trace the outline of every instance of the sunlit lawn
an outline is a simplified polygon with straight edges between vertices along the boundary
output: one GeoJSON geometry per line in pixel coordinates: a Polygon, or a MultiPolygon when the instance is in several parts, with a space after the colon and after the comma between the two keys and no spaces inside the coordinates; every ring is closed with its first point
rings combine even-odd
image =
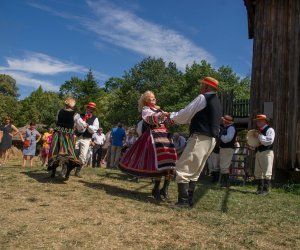
{"type": "Polygon", "coordinates": [[[170,193],[171,198],[169,202],[156,203],[150,195],[151,185],[151,180],[143,179],[138,182],[130,181],[129,177],[117,170],[87,168],[83,170],[84,178],[78,179],[72,175],[69,181],[65,182],[59,177],[54,181],[48,178],[49,174],[38,163],[32,168],[21,168],[18,161],[10,161],[7,165],[0,168],[0,195],[1,199],[0,208],[0,249],[72,249],[76,248],[87,249],[299,249],[300,243],[300,201],[299,188],[286,192],[283,188],[273,189],[270,195],[266,197],[261,197],[254,194],[255,187],[250,185],[242,186],[234,186],[226,190],[210,184],[207,178],[200,180],[196,192],[196,205],[194,209],[175,210],[168,207],[177,200],[176,182],[172,182],[170,193]]]}

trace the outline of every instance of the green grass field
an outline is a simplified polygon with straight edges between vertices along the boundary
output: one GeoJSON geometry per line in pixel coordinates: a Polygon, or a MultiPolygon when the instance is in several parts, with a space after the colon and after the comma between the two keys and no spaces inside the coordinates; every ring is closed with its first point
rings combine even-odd
{"type": "Polygon", "coordinates": [[[0,208],[0,249],[7,249],[299,249],[300,243],[300,196],[299,187],[279,188],[273,188],[269,196],[261,197],[254,194],[255,187],[250,185],[242,186],[234,186],[225,190],[209,183],[208,178],[201,179],[197,187],[195,197],[196,205],[194,209],[174,210],[168,207],[177,200],[176,182],[172,181],[170,193],[171,200],[167,202],[156,203],[150,195],[152,185],[150,179],[143,179],[138,182],[130,181],[129,177],[117,170],[95,169],[87,168],[82,171],[84,178],[79,179],[71,175],[69,181],[65,182],[59,177],[54,181],[47,177],[50,175],[37,164],[32,168],[21,168],[19,162],[10,161],[7,165],[0,167],[0,195],[1,199],[0,208]]]}

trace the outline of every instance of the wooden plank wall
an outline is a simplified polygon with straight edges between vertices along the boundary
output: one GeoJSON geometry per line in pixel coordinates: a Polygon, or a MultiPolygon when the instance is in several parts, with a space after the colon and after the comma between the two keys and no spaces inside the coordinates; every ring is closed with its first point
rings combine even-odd
{"type": "Polygon", "coordinates": [[[280,169],[290,169],[299,166],[300,148],[300,86],[300,78],[299,74],[300,66],[300,0],[256,0],[254,18],[254,32],[253,55],[251,92],[250,107],[250,122],[249,127],[256,127],[252,119],[259,113],[263,113],[264,102],[273,102],[273,118],[271,124],[274,128],[276,132],[274,147],[275,158],[274,167],[280,169]]]}

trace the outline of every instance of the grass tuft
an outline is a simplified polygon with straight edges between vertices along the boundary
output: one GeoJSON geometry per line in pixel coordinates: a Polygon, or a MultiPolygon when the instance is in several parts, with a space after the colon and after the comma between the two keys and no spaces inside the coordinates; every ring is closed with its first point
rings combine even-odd
{"type": "Polygon", "coordinates": [[[195,207],[191,209],[171,209],[170,205],[175,203],[177,199],[177,187],[175,181],[171,182],[169,193],[172,198],[167,202],[156,202],[151,196],[152,182],[148,179],[141,179],[137,182],[130,177],[117,170],[85,168],[82,172],[83,178],[79,179],[71,175],[69,181],[65,181],[60,177],[54,179],[49,178],[49,173],[38,164],[31,168],[25,168],[17,167],[17,162],[11,161],[6,166],[0,169],[0,196],[2,200],[0,204],[0,249],[165,249],[268,249],[297,249],[300,244],[299,228],[300,222],[299,214],[300,204],[299,185],[290,184],[277,188],[273,188],[268,196],[262,197],[254,194],[256,188],[252,185],[238,186],[233,186],[225,190],[211,184],[208,178],[201,179],[197,185],[194,198],[195,207]]]}

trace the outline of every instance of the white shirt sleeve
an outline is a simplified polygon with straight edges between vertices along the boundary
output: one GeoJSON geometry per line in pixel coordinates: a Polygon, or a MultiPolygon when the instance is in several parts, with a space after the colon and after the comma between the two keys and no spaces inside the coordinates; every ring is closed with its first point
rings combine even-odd
{"type": "Polygon", "coordinates": [[[258,138],[262,145],[267,146],[271,145],[274,141],[275,137],[275,132],[273,128],[269,128],[266,133],[266,136],[265,136],[261,134],[258,137],[258,138]]]}
{"type": "Polygon", "coordinates": [[[93,123],[93,125],[89,125],[88,127],[88,131],[93,134],[94,133],[96,133],[98,131],[99,127],[99,122],[98,118],[96,118],[93,123]]]}
{"type": "Polygon", "coordinates": [[[233,126],[230,126],[227,130],[227,135],[222,135],[221,138],[220,138],[223,143],[227,143],[229,142],[233,139],[235,132],[235,130],[233,126]]]}
{"type": "Polygon", "coordinates": [[[86,125],[87,125],[85,121],[83,121],[83,120],[79,114],[77,112],[74,116],[74,120],[75,124],[74,124],[77,129],[80,133],[83,133],[86,129],[86,125]]]}
{"type": "Polygon", "coordinates": [[[170,116],[170,118],[174,121],[179,124],[189,124],[196,113],[205,108],[207,104],[207,102],[204,96],[204,95],[201,94],[197,97],[183,109],[177,112],[172,112],[170,116]]]}

